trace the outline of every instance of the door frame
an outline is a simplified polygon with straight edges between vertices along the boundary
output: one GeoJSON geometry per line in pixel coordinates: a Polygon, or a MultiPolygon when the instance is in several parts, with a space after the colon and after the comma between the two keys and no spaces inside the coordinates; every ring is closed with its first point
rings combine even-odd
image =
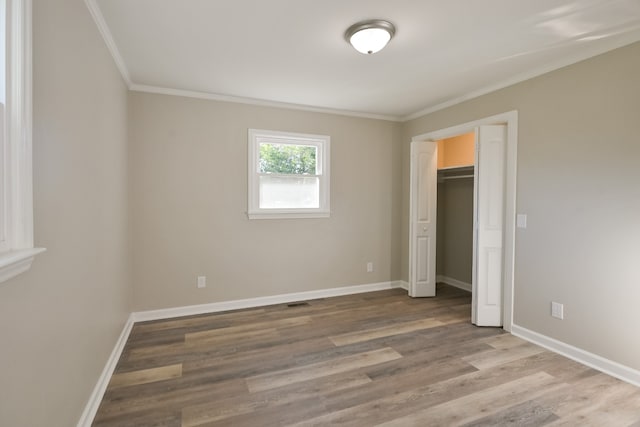
{"type": "MultiPolygon", "coordinates": [[[[505,173],[505,210],[503,235],[504,240],[503,267],[503,329],[510,332],[513,324],[514,278],[515,252],[516,199],[517,157],[518,111],[511,111],[422,134],[413,137],[411,142],[420,141],[435,141],[474,131],[480,126],[487,125],[506,125],[507,131],[507,137],[505,173]]],[[[409,265],[413,256],[410,246],[409,251],[409,265]]],[[[411,222],[411,212],[409,212],[409,225],[411,222]]]]}

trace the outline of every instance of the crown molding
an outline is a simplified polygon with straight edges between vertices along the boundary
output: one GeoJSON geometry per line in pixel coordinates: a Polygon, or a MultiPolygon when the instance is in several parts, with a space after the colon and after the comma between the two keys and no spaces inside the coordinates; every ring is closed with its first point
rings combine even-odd
{"type": "Polygon", "coordinates": [[[320,107],[274,101],[265,100],[197,91],[169,88],[157,86],[137,84],[134,83],[128,88],[133,91],[185,97],[217,101],[269,107],[312,112],[345,116],[360,118],[390,121],[397,122],[401,120],[401,116],[385,115],[320,107]]]}
{"type": "Polygon", "coordinates": [[[85,3],[101,35],[124,81],[128,88],[131,88],[132,84],[129,72],[104,18],[101,10],[95,0],[85,0],[85,3]]]}

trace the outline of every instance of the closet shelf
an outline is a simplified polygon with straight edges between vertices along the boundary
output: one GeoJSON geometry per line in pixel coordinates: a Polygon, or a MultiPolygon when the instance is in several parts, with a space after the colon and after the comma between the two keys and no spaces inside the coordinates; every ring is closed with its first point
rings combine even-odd
{"type": "Polygon", "coordinates": [[[459,179],[474,178],[474,175],[455,175],[451,176],[443,176],[441,179],[444,181],[448,180],[459,179]]]}
{"type": "Polygon", "coordinates": [[[438,169],[438,182],[443,182],[447,180],[458,179],[463,179],[474,178],[474,165],[468,166],[460,166],[445,168],[438,169]]]}
{"type": "Polygon", "coordinates": [[[450,172],[454,172],[471,171],[475,168],[473,164],[470,165],[452,166],[450,167],[438,168],[438,172],[444,172],[442,173],[450,172]]]}

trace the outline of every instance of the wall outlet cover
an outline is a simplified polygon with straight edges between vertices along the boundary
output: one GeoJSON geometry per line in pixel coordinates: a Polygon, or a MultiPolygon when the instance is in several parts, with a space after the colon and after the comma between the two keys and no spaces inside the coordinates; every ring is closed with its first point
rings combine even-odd
{"type": "Polygon", "coordinates": [[[563,313],[563,304],[555,302],[551,302],[551,316],[562,320],[564,316],[563,313]]]}
{"type": "Polygon", "coordinates": [[[197,279],[197,288],[202,288],[206,287],[206,276],[198,276],[197,279]]]}
{"type": "Polygon", "coordinates": [[[527,227],[527,215],[525,214],[517,214],[516,219],[516,226],[519,228],[526,229],[527,227]]]}

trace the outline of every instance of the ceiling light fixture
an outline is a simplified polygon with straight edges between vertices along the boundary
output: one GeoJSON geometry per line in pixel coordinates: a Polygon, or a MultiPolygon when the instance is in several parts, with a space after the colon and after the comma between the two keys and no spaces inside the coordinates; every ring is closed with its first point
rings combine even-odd
{"type": "Polygon", "coordinates": [[[365,54],[373,54],[383,49],[394,35],[396,30],[393,24],[384,20],[375,19],[359,22],[349,27],[345,33],[345,39],[359,52],[365,54]]]}

